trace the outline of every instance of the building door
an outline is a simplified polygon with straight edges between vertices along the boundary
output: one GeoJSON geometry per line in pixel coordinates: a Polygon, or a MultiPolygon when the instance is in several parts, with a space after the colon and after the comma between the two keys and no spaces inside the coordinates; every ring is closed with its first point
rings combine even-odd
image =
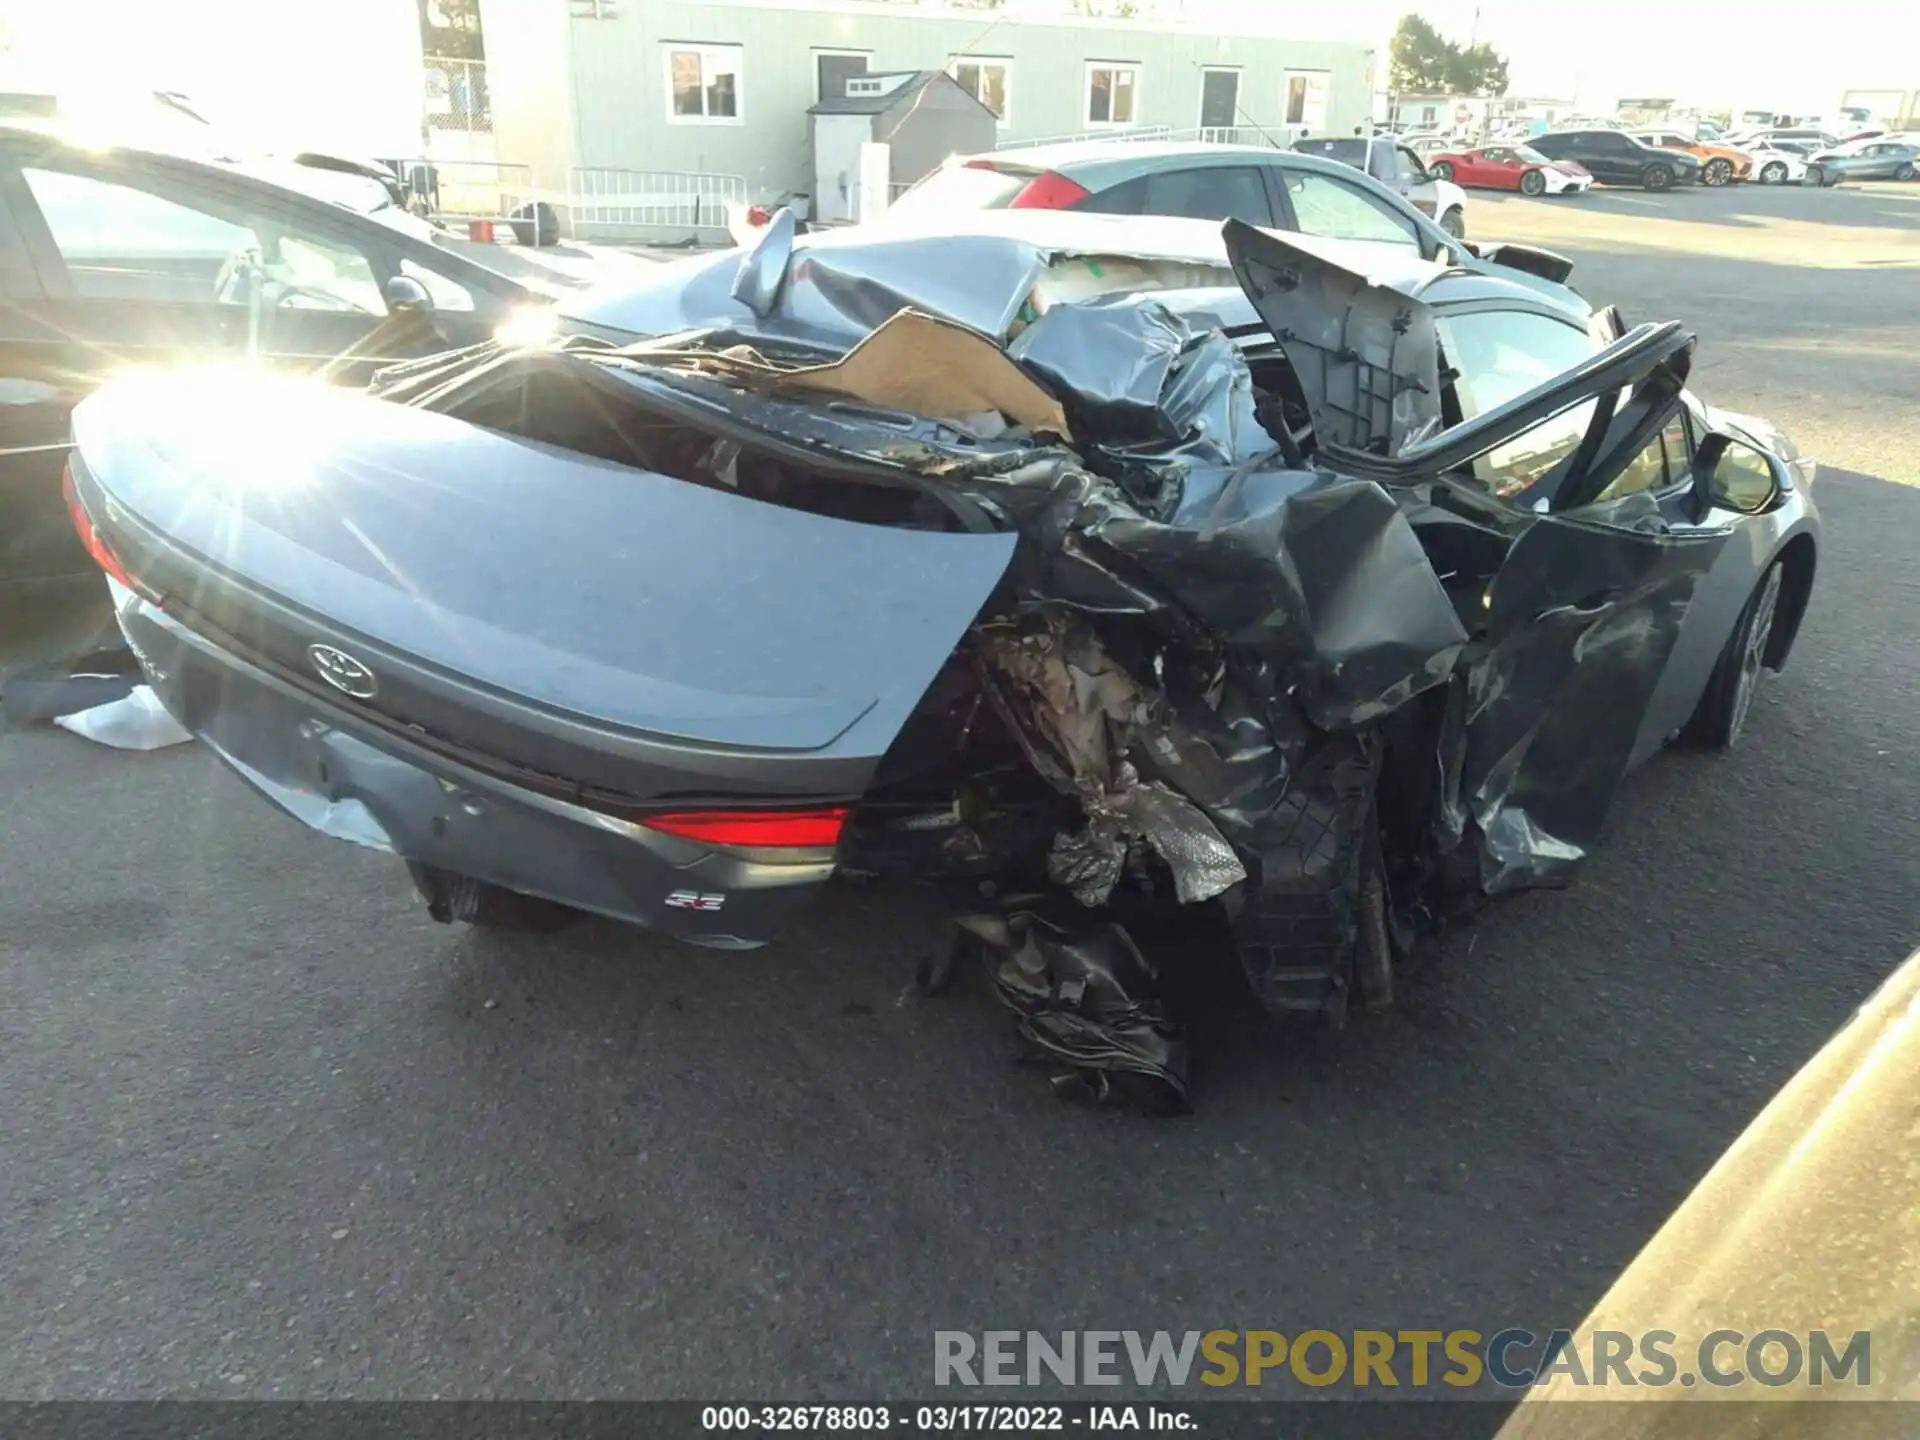
{"type": "Polygon", "coordinates": [[[1315,134],[1323,133],[1326,127],[1330,82],[1329,71],[1287,71],[1283,81],[1284,123],[1290,128],[1302,129],[1315,134]]]}
{"type": "Polygon", "coordinates": [[[1234,69],[1210,68],[1204,70],[1199,125],[1204,129],[1225,129],[1237,126],[1239,70],[1234,69]]]}
{"type": "Polygon", "coordinates": [[[868,73],[868,57],[866,52],[815,51],[816,81],[816,101],[845,98],[845,80],[868,73]]]}

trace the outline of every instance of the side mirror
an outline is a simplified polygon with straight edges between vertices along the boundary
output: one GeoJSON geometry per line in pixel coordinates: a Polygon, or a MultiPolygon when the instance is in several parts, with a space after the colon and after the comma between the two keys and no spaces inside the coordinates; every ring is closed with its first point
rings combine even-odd
{"type": "Polygon", "coordinates": [[[405,275],[396,275],[385,282],[382,293],[390,314],[395,315],[406,313],[429,313],[434,309],[430,294],[419,281],[405,275]]]}
{"type": "Polygon", "coordinates": [[[1784,489],[1772,458],[1757,448],[1725,434],[1712,433],[1703,440],[1696,451],[1693,473],[1696,496],[1706,505],[1746,515],[1759,515],[1773,508],[1779,501],[1784,489]]]}

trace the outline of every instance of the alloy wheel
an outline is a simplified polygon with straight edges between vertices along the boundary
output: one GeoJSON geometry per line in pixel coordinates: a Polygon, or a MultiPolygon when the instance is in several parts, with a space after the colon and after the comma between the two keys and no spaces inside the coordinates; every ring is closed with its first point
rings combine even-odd
{"type": "Polygon", "coordinates": [[[1702,183],[1711,187],[1722,186],[1730,180],[1732,172],[1731,162],[1723,158],[1713,158],[1707,163],[1702,174],[1702,183]]]}
{"type": "Polygon", "coordinates": [[[1673,171],[1664,165],[1657,165],[1648,166],[1644,173],[1643,180],[1646,189],[1657,192],[1668,190],[1673,182],[1673,171]]]}
{"type": "Polygon", "coordinates": [[[1521,179],[1519,188],[1523,194],[1531,197],[1540,195],[1545,190],[1545,183],[1543,175],[1537,170],[1529,170],[1524,173],[1521,179]]]}
{"type": "Polygon", "coordinates": [[[1788,169],[1783,162],[1773,162],[1762,168],[1759,178],[1761,184],[1779,184],[1784,183],[1788,169]]]}
{"type": "Polygon", "coordinates": [[[1736,743],[1744,727],[1760,677],[1766,648],[1770,636],[1783,578],[1782,568],[1776,563],[1768,572],[1755,599],[1734,678],[1735,688],[1730,709],[1728,729],[1728,746],[1736,743]]]}

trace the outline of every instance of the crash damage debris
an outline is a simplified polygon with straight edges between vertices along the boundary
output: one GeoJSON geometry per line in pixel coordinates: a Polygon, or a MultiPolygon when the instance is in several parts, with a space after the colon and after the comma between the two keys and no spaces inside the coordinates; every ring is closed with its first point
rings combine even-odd
{"type": "MultiPolygon", "coordinates": [[[[1395,957],[1449,913],[1448,894],[1561,883],[1592,841],[1635,744],[1630,724],[1658,675],[1712,548],[1677,539],[1644,496],[1619,511],[1607,542],[1546,506],[1502,507],[1445,477],[1492,446],[1469,425],[1442,431],[1435,319],[1426,306],[1269,233],[1238,235],[1236,274],[1283,348],[1286,377],[1262,379],[1220,330],[1196,330],[1151,293],[1174,278],[1147,274],[1131,294],[1089,271],[1086,294],[1066,294],[1071,268],[973,242],[1008,287],[941,313],[981,317],[970,327],[904,308],[894,287],[836,268],[853,258],[825,251],[742,275],[757,314],[865,327],[840,363],[793,365],[768,344],[691,331],[619,349],[578,340],[531,353],[488,348],[388,371],[375,393],[451,412],[485,384],[567,377],[604,414],[625,389],[644,415],[649,366],[673,366],[683,389],[714,381],[708,405],[828,395],[887,409],[898,437],[875,449],[875,418],[766,411],[824,463],[879,463],[919,480],[963,528],[1015,532],[1013,565],[964,646],[987,705],[1041,780],[1077,805],[1080,823],[1052,833],[1045,870],[1082,908],[1043,919],[1030,908],[962,918],[959,943],[979,949],[1026,1039],[1079,1084],[1140,1075],[1186,1106],[1185,1039],[1155,999],[1156,974],[1129,938],[1115,901],[1140,892],[1223,906],[1252,994],[1270,1012],[1344,1015],[1352,1003],[1385,1004],[1395,957]],[[953,393],[911,355],[922,348],[952,362],[953,393]],[[1041,304],[1043,278],[1076,304],[1041,304]]],[[[1633,453],[1685,376],[1692,342],[1675,327],[1640,327],[1582,369],[1578,383],[1609,381],[1581,447],[1538,483],[1542,495],[1633,453]]],[[[689,477],[742,489],[743,444],[721,441],[689,477]]],[[[1567,408],[1545,391],[1502,408],[1509,435],[1567,408]]],[[[981,860],[976,831],[957,820],[942,849],[981,860]]]]}
{"type": "Polygon", "coordinates": [[[946,969],[968,951],[980,955],[997,996],[1015,1014],[1018,1033],[1037,1061],[1049,1067],[1055,1090],[1063,1095],[1083,1094],[1096,1099],[1125,1098],[1162,1113],[1185,1113],[1191,1109],[1188,1045],[1184,1031],[1168,1019],[1157,994],[1158,974],[1122,925],[1107,922],[1068,929],[1029,909],[957,917],[946,969]]]}

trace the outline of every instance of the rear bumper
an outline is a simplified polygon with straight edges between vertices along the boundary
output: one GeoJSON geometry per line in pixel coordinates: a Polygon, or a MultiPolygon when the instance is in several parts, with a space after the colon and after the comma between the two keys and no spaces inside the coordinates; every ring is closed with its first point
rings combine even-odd
{"type": "Polygon", "coordinates": [[[286,813],[326,835],[717,948],[738,949],[764,944],[832,874],[832,857],[780,862],[692,843],[490,776],[362,724],[200,636],[136,596],[119,591],[120,623],[155,692],[172,714],[254,788],[286,813]]]}

